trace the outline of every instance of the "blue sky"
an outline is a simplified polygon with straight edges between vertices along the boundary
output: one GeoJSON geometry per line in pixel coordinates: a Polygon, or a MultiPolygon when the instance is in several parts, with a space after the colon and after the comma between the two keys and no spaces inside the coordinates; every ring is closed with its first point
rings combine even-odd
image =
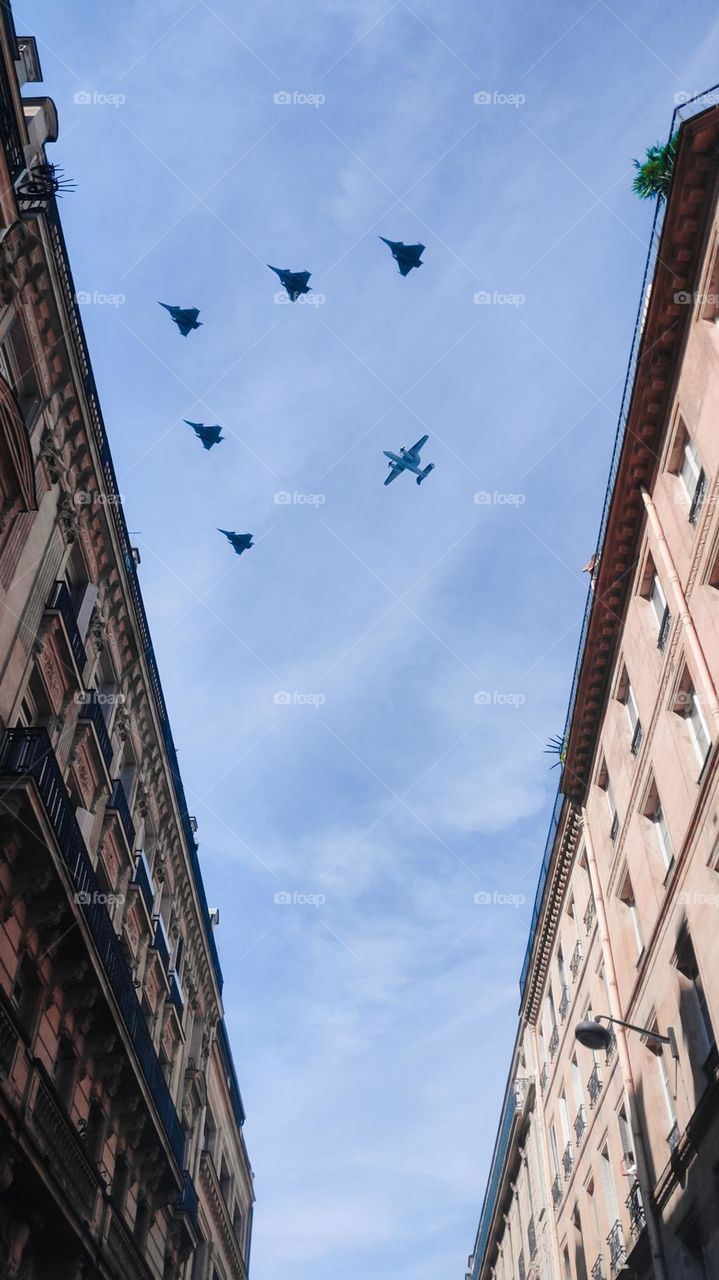
{"type": "Polygon", "coordinates": [[[345,1280],[461,1277],[474,1236],[515,1027],[519,969],[557,775],[542,748],[562,728],[587,583],[580,570],[593,551],[653,211],[631,196],[631,159],[667,133],[676,93],[697,93],[717,80],[715,5],[695,0],[674,11],[658,3],[461,5],[386,0],[157,1],[116,6],[38,1],[14,6],[18,31],[35,33],[62,130],[51,155],[78,183],[61,208],[87,330],[130,529],[142,551],[141,577],[211,904],[219,903],[227,1017],[248,1115],[246,1130],[258,1191],[253,1260],[255,1280],[345,1280]],[[383,452],[425,435],[436,470],[420,490],[406,475],[385,490],[383,452]],[[316,305],[280,305],[268,263],[312,272],[316,305]],[[422,269],[402,280],[378,235],[427,245],[422,269]],[[200,307],[204,327],[183,341],[155,300],[200,307]],[[182,418],[222,423],[227,442],[205,454],[182,418]],[[237,560],[215,526],[254,532],[257,546],[237,560]]]}

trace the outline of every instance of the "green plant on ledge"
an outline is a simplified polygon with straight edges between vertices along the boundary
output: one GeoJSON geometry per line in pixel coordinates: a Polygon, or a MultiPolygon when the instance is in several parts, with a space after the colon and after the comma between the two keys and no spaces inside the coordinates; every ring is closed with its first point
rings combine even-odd
{"type": "Polygon", "coordinates": [[[552,754],[558,757],[556,762],[551,768],[557,767],[557,765],[563,766],[566,760],[567,748],[567,742],[565,737],[561,735],[554,735],[549,741],[545,750],[545,754],[552,754]]]}
{"type": "Polygon", "coordinates": [[[666,199],[671,183],[678,141],[678,134],[674,133],[667,143],[662,144],[658,143],[648,148],[644,161],[633,160],[637,172],[632,185],[633,192],[642,199],[666,199]]]}

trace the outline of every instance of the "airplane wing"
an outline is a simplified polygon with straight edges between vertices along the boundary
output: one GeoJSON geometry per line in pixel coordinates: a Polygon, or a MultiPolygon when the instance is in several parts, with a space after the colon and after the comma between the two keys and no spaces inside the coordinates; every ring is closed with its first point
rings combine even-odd
{"type": "Polygon", "coordinates": [[[428,435],[424,435],[414,444],[408,452],[410,453],[415,460],[419,460],[419,454],[429,438],[428,435]]]}
{"type": "Polygon", "coordinates": [[[415,264],[411,262],[404,260],[398,259],[398,264],[399,270],[403,277],[407,275],[413,268],[415,264]]]}
{"type": "Polygon", "coordinates": [[[396,479],[399,474],[405,469],[399,466],[393,466],[393,468],[385,479],[384,484],[386,486],[393,482],[392,481],[396,479]]]}
{"type": "Polygon", "coordinates": [[[305,271],[301,272],[294,273],[295,280],[299,282],[303,285],[307,285],[308,280],[311,276],[310,272],[305,271]]]}

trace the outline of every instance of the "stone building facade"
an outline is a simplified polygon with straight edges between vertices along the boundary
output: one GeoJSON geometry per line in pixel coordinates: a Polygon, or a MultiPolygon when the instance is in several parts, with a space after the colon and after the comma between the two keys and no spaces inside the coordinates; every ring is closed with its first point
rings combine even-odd
{"type": "Polygon", "coordinates": [[[52,100],[27,91],[41,76],[35,40],[17,35],[9,4],[0,5],[0,1067],[0,1274],[8,1280],[246,1280],[254,1189],[242,1131],[244,1113],[223,1017],[221,969],[198,861],[195,820],[189,815],[72,279],[55,196],[58,178],[45,149],[58,135],[52,100]]]}
{"type": "Polygon", "coordinates": [[[486,1195],[467,1277],[476,1280],[713,1280],[719,1273],[719,864],[719,326],[719,113],[712,100],[690,102],[676,112],[679,143],[670,195],[657,212],[565,733],[561,782],[545,851],[521,982],[519,1030],[486,1195]],[[577,1024],[599,1018],[611,1033],[601,1048],[588,1048],[576,1035],[577,1024]]]}

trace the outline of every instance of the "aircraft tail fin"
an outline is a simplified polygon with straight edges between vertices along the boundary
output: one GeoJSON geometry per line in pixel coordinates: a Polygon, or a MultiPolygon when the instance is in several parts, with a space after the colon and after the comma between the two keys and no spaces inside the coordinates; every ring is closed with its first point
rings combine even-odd
{"type": "Polygon", "coordinates": [[[433,471],[435,464],[430,463],[418,474],[416,482],[419,485],[421,485],[422,481],[427,478],[431,471],[433,471]]]}

